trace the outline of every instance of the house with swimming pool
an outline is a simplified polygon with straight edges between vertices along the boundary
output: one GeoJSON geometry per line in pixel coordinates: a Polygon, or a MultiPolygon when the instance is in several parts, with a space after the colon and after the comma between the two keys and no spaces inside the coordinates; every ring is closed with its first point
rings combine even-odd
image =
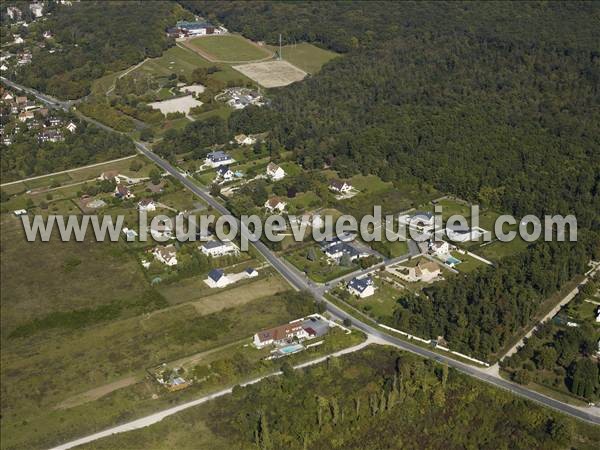
{"type": "Polygon", "coordinates": [[[328,321],[317,315],[313,315],[308,317],[299,319],[292,321],[287,324],[282,325],[256,333],[253,338],[253,345],[257,348],[261,349],[271,345],[276,347],[285,348],[291,346],[295,346],[299,351],[305,348],[299,344],[303,341],[323,336],[329,331],[330,325],[328,321]]]}

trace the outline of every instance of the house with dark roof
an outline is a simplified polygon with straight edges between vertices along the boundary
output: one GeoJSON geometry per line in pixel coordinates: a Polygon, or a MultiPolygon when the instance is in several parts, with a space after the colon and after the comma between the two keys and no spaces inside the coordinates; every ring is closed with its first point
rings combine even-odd
{"type": "Polygon", "coordinates": [[[230,169],[228,165],[223,165],[219,167],[218,167],[216,171],[216,176],[215,181],[219,181],[224,182],[231,181],[234,177],[234,172],[230,169]]]}
{"type": "Polygon", "coordinates": [[[228,165],[234,163],[235,161],[231,156],[224,152],[219,150],[220,151],[211,152],[207,154],[205,160],[205,164],[211,167],[218,167],[224,165],[228,165]]]}
{"type": "Polygon", "coordinates": [[[339,194],[341,194],[349,192],[352,188],[352,186],[348,183],[344,181],[340,180],[332,180],[330,183],[329,188],[330,190],[339,194]]]}
{"type": "Polygon", "coordinates": [[[135,197],[133,193],[131,192],[129,188],[124,185],[121,184],[117,184],[115,188],[114,195],[116,197],[122,199],[131,199],[135,197]]]}
{"type": "Polygon", "coordinates": [[[221,288],[227,286],[231,282],[228,277],[223,270],[219,269],[214,269],[209,272],[206,280],[204,280],[207,285],[212,288],[221,288]]]}
{"type": "Polygon", "coordinates": [[[429,211],[417,211],[411,215],[410,219],[411,225],[425,227],[434,226],[434,214],[429,211]]]}
{"type": "Polygon", "coordinates": [[[371,296],[375,293],[375,287],[373,279],[369,276],[361,278],[356,277],[350,280],[347,285],[347,289],[351,294],[361,298],[365,298],[371,296]]]}

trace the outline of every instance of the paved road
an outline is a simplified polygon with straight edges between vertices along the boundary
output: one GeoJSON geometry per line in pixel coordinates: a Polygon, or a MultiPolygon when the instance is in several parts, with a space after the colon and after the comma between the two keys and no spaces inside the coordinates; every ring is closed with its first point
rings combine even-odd
{"type": "MultiPolygon", "coordinates": [[[[324,298],[321,291],[313,285],[309,285],[306,280],[299,276],[293,271],[262,242],[256,240],[255,247],[272,266],[296,289],[309,291],[319,300],[325,302],[329,311],[336,316],[342,319],[348,318],[355,326],[371,336],[396,347],[445,364],[473,377],[548,407],[588,422],[600,425],[600,408],[583,408],[570,405],[536,392],[525,387],[501,378],[497,373],[469,365],[390,335],[371,325],[357,319],[324,298]]],[[[183,184],[188,189],[222,214],[230,215],[229,211],[206,191],[184,176],[169,163],[152,152],[144,143],[135,141],[135,145],[138,150],[183,184]]],[[[2,78],[5,83],[14,88],[25,90],[35,95],[43,101],[44,96],[36,91],[21,86],[2,78]]],[[[252,241],[252,235],[248,229],[238,221],[241,235],[252,241]]],[[[117,132],[111,128],[96,121],[80,114],[81,118],[87,120],[108,131],[117,132]]],[[[54,107],[65,107],[70,102],[61,102],[51,98],[54,103],[54,107]]]]}
{"type": "MultiPolygon", "coordinates": [[[[451,358],[387,334],[368,324],[360,321],[324,298],[321,291],[317,286],[311,285],[303,278],[299,276],[292,270],[259,240],[255,245],[257,249],[278,272],[295,288],[309,291],[318,299],[325,302],[329,311],[341,319],[349,318],[355,326],[369,335],[377,338],[386,343],[436,361],[444,363],[464,373],[491,384],[554,409],[586,421],[600,425],[600,410],[596,408],[581,408],[567,404],[538,393],[518,384],[508,381],[493,373],[486,372],[486,370],[466,364],[451,358]]],[[[159,157],[148,149],[144,143],[136,142],[137,148],[149,158],[180,181],[189,189],[222,214],[230,214],[228,210],[207,192],[178,172],[171,164],[159,157]]],[[[249,231],[242,227],[241,232],[249,235],[249,231]]]]}

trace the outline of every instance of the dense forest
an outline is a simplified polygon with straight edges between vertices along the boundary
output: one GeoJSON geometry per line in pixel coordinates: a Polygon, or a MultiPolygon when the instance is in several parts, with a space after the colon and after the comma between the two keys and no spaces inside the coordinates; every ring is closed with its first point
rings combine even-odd
{"type": "Polygon", "coordinates": [[[371,348],[300,371],[294,371],[284,363],[283,375],[243,388],[236,387],[231,395],[182,412],[150,427],[110,437],[87,445],[87,449],[138,448],[222,449],[241,448],[264,449],[374,449],[397,448],[417,449],[430,448],[503,448],[526,449],[537,448],[554,449],[571,447],[592,448],[598,437],[598,429],[575,421],[475,381],[445,366],[437,365],[408,354],[381,347],[371,348]]]}
{"type": "MultiPolygon", "coordinates": [[[[224,142],[236,133],[270,131],[270,145],[280,145],[294,151],[299,162],[307,169],[331,166],[344,177],[358,173],[378,175],[385,180],[422,180],[464,199],[520,216],[527,214],[576,214],[579,229],[600,230],[600,111],[597,106],[600,95],[600,29],[593,26],[600,14],[598,3],[487,3],[297,2],[210,2],[180,1],[182,5],[255,39],[275,42],[281,32],[286,42],[309,41],[346,54],[327,64],[318,75],[285,88],[271,91],[272,108],[251,108],[232,114],[228,121],[218,119],[169,134],[157,150],[167,156],[177,150],[196,150],[213,140],[224,142]]],[[[429,288],[423,297],[402,299],[393,324],[426,337],[446,336],[452,347],[492,358],[515,332],[530,322],[542,301],[575,275],[583,272],[590,257],[599,257],[598,234],[589,234],[577,244],[532,245],[528,254],[508,258],[497,268],[485,270],[429,288]]]]}
{"type": "Polygon", "coordinates": [[[600,226],[600,143],[597,126],[600,121],[600,112],[596,106],[600,92],[600,33],[592,18],[600,16],[600,7],[593,3],[444,3],[367,3],[359,2],[295,3],[245,2],[182,2],[184,6],[216,18],[254,39],[274,42],[280,32],[288,41],[307,40],[348,54],[326,65],[317,76],[273,93],[273,110],[251,110],[232,115],[231,122],[240,123],[238,116],[251,115],[242,122],[263,123],[283,145],[298,152],[298,159],[307,167],[320,167],[327,162],[344,176],[360,172],[377,174],[386,180],[415,177],[433,183],[438,189],[514,213],[576,213],[581,227],[600,226]]]}
{"type": "Polygon", "coordinates": [[[399,301],[392,324],[400,329],[409,330],[418,335],[433,338],[443,335],[452,348],[474,353],[483,359],[494,358],[497,354],[521,328],[530,323],[543,301],[558,290],[573,277],[586,271],[589,257],[600,258],[600,248],[597,244],[598,236],[580,235],[578,242],[572,243],[543,242],[522,253],[503,259],[495,268],[476,272],[468,276],[456,277],[446,283],[439,283],[424,289],[425,294],[418,297],[407,295],[399,301]]]}
{"type": "Polygon", "coordinates": [[[40,143],[34,131],[26,131],[17,135],[14,142],[9,146],[0,145],[1,154],[0,171],[3,181],[10,181],[32,176],[45,174],[104,161],[134,154],[134,147],[132,142],[128,137],[108,132],[82,121],[78,123],[77,133],[66,133],[64,142],[54,142],[40,143]]]}
{"type": "Polygon", "coordinates": [[[125,69],[146,58],[159,56],[173,42],[163,33],[166,27],[174,24],[183,11],[172,2],[153,1],[151,7],[140,1],[86,1],[74,3],[69,7],[57,7],[44,23],[44,27],[54,34],[56,51],[52,53],[45,51],[36,52],[31,64],[23,67],[17,74],[17,81],[57,97],[73,99],[88,95],[92,81],[108,73],[125,69]]]}

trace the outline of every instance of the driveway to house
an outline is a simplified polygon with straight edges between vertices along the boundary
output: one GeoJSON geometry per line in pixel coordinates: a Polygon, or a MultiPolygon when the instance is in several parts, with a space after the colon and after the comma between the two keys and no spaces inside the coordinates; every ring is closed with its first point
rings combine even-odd
{"type": "MultiPolygon", "coordinates": [[[[230,394],[234,387],[230,387],[188,402],[187,402],[121,425],[65,443],[50,450],[65,450],[116,434],[143,428],[158,423],[167,417],[185,410],[202,404],[208,401],[230,394]]],[[[383,344],[382,340],[372,337],[368,337],[365,341],[359,344],[307,362],[294,366],[295,371],[300,369],[321,363],[329,358],[336,357],[358,351],[373,343],[383,344]]],[[[261,376],[240,384],[240,386],[248,386],[259,382],[267,378],[282,375],[281,371],[271,373],[261,376]]]]}

